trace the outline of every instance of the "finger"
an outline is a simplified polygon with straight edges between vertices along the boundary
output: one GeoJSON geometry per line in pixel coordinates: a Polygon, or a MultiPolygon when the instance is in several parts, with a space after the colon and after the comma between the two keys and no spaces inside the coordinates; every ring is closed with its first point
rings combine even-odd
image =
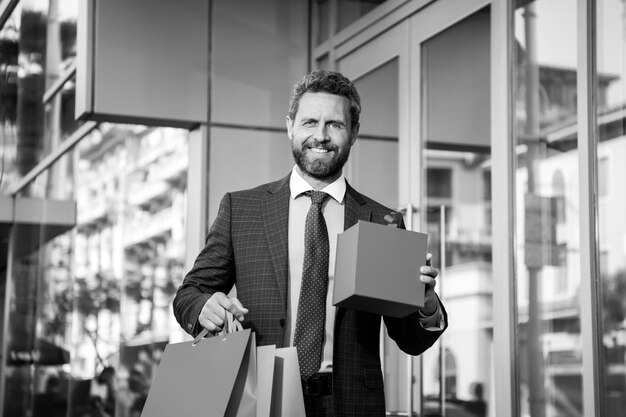
{"type": "Polygon", "coordinates": [[[426,289],[434,289],[436,285],[436,280],[435,278],[428,275],[420,275],[420,281],[426,285],[426,289]]]}
{"type": "Polygon", "coordinates": [[[204,316],[201,315],[199,318],[200,325],[208,330],[209,332],[214,333],[221,331],[221,326],[218,326],[210,320],[204,316]]]}
{"type": "Polygon", "coordinates": [[[226,322],[225,311],[226,310],[220,309],[216,311],[208,311],[205,317],[209,320],[216,325],[216,327],[222,328],[226,322]]]}
{"type": "Polygon", "coordinates": [[[222,293],[215,293],[215,300],[219,303],[225,314],[225,311],[229,311],[235,317],[240,321],[242,321],[244,317],[244,314],[248,313],[248,309],[244,308],[240,301],[235,297],[229,297],[222,293]]]}
{"type": "Polygon", "coordinates": [[[244,315],[248,313],[248,309],[245,308],[237,298],[233,297],[230,300],[232,305],[229,311],[240,321],[244,320],[244,315]]]}
{"type": "Polygon", "coordinates": [[[429,266],[421,266],[420,269],[420,274],[425,275],[431,276],[431,277],[435,278],[438,276],[439,272],[440,271],[436,268],[429,266]]]}
{"type": "Polygon", "coordinates": [[[224,294],[219,292],[213,294],[204,305],[199,315],[199,320],[202,325],[210,331],[221,330],[225,320],[225,311],[221,304],[221,298],[226,296],[224,294]]]}
{"type": "Polygon", "coordinates": [[[426,258],[426,264],[427,266],[431,266],[432,255],[433,257],[432,253],[427,253],[426,258]]]}
{"type": "MultiPolygon", "coordinates": [[[[212,323],[215,328],[221,328],[223,326],[225,317],[225,312],[223,308],[216,302],[214,298],[210,298],[205,304],[202,309],[199,318],[200,322],[212,323]]],[[[212,330],[206,326],[208,330],[212,330]]]]}

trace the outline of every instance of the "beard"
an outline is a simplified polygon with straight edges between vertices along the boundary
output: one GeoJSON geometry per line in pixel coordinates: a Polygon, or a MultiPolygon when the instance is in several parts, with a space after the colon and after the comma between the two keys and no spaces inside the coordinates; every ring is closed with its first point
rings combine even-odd
{"type": "Polygon", "coordinates": [[[301,171],[316,179],[323,180],[334,177],[340,173],[348,159],[350,152],[350,147],[341,149],[333,145],[325,145],[324,148],[335,153],[334,157],[328,160],[324,158],[308,158],[306,150],[307,146],[305,145],[298,147],[292,141],[292,153],[297,166],[299,167],[301,171]]]}

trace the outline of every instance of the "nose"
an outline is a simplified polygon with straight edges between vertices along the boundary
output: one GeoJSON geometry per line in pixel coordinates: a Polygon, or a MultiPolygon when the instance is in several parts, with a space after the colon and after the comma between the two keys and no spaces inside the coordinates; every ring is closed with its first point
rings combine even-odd
{"type": "Polygon", "coordinates": [[[324,141],[329,140],[328,134],[328,130],[326,124],[322,123],[319,123],[314,133],[314,139],[320,142],[324,141]]]}

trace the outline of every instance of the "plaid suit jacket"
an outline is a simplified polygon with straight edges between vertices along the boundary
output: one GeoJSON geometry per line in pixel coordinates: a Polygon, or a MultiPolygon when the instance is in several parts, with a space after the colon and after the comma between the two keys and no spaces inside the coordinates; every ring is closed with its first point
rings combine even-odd
{"type": "MultiPolygon", "coordinates": [[[[228,293],[235,284],[238,298],[248,310],[242,326],[252,329],[256,334],[258,345],[274,344],[278,347],[283,347],[287,309],[288,285],[288,217],[290,196],[289,175],[281,180],[249,190],[227,193],[222,200],[218,215],[210,229],[205,245],[177,292],[173,305],[175,316],[182,327],[193,336],[202,331],[197,319],[203,306],[213,293],[218,291],[228,293]]],[[[381,315],[338,308],[335,315],[333,357],[333,398],[336,416],[385,416],[384,389],[379,350],[381,315]]],[[[428,349],[444,331],[427,331],[421,325],[416,313],[401,319],[382,316],[389,335],[402,350],[412,355],[417,355],[428,349]]],[[[385,224],[384,216],[390,213],[390,209],[359,193],[348,185],[346,193],[344,228],[349,228],[359,220],[385,224]]]]}

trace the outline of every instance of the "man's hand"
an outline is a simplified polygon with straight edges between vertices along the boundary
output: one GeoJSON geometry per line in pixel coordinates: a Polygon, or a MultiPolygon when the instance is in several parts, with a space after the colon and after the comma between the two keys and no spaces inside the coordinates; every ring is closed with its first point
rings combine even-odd
{"type": "Polygon", "coordinates": [[[244,315],[248,313],[248,309],[246,309],[236,297],[229,297],[225,294],[221,292],[216,292],[207,300],[200,313],[198,319],[201,325],[212,333],[220,332],[226,321],[226,311],[231,312],[236,319],[240,321],[244,320],[244,315]]]}
{"type": "Polygon", "coordinates": [[[402,219],[402,215],[400,213],[396,212],[390,212],[390,213],[384,216],[384,220],[386,221],[388,226],[393,226],[397,227],[400,223],[402,219]]]}
{"type": "Polygon", "coordinates": [[[436,283],[436,278],[439,274],[439,270],[431,266],[432,253],[427,253],[426,265],[420,267],[420,281],[425,284],[425,303],[421,311],[425,316],[430,316],[436,312],[438,307],[438,300],[434,290],[436,283]]]}

